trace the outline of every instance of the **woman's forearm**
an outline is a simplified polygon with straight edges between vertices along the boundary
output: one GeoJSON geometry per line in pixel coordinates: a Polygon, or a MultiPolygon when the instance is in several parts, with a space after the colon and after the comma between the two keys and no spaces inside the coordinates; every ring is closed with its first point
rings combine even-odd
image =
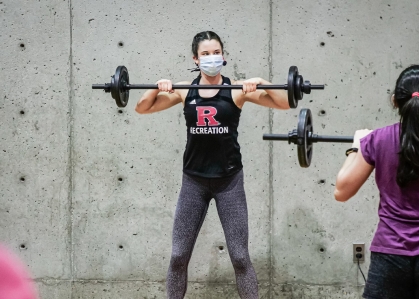
{"type": "MultiPolygon", "coordinates": [[[[265,89],[265,92],[271,97],[275,104],[283,109],[288,109],[289,107],[288,94],[286,90],[278,89],[265,89]]],[[[260,78],[261,82],[261,85],[273,85],[272,83],[262,78],[260,78]]]]}
{"type": "Polygon", "coordinates": [[[157,89],[152,89],[144,92],[143,96],[141,97],[136,106],[135,109],[136,112],[142,114],[147,113],[147,112],[154,104],[160,91],[157,89]]]}

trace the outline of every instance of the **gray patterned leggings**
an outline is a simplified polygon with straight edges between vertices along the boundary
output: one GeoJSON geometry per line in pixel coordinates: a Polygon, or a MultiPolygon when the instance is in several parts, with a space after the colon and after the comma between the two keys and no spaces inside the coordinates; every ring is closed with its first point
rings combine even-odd
{"type": "Polygon", "coordinates": [[[203,178],[183,174],[182,185],[175,214],[172,241],[172,252],[170,264],[167,276],[167,298],[174,299],[184,299],[187,287],[187,269],[197,237],[207,212],[210,201],[214,197],[221,224],[223,228],[230,257],[235,271],[238,293],[242,299],[258,299],[258,290],[256,274],[250,260],[248,249],[248,219],[247,206],[243,183],[243,170],[234,175],[224,178],[203,178]]]}

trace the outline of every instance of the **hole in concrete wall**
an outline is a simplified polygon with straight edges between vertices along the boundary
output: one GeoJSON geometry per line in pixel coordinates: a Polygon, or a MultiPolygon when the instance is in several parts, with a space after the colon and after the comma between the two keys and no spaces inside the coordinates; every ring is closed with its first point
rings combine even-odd
{"type": "Polygon", "coordinates": [[[322,47],[326,46],[325,45],[325,42],[321,42],[320,45],[322,47]]]}
{"type": "Polygon", "coordinates": [[[119,114],[123,114],[123,110],[121,109],[119,109],[118,112],[119,114]]]}
{"type": "Polygon", "coordinates": [[[325,116],[326,115],[326,111],[324,110],[320,110],[318,115],[321,116],[325,116]]]}
{"type": "Polygon", "coordinates": [[[325,179],[320,179],[318,182],[318,184],[323,185],[327,182],[326,181],[325,179]]]}
{"type": "Polygon", "coordinates": [[[324,251],[326,250],[322,247],[318,250],[322,253],[326,252],[324,251]]]}
{"type": "Polygon", "coordinates": [[[123,47],[124,45],[124,44],[121,40],[118,44],[119,47],[123,47]]]}
{"type": "Polygon", "coordinates": [[[25,49],[25,44],[24,43],[20,43],[19,46],[21,49],[25,49]]]}
{"type": "Polygon", "coordinates": [[[120,245],[118,246],[119,250],[123,250],[124,249],[123,245],[120,245]]]}
{"type": "Polygon", "coordinates": [[[21,244],[20,247],[20,249],[24,250],[27,249],[26,245],[25,244],[21,244]]]}
{"type": "Polygon", "coordinates": [[[25,182],[25,177],[21,176],[23,177],[20,177],[20,181],[23,182],[25,182]]]}
{"type": "Polygon", "coordinates": [[[24,109],[23,111],[22,109],[20,112],[21,115],[24,115],[25,113],[24,109]]]}
{"type": "Polygon", "coordinates": [[[224,246],[218,246],[218,248],[221,252],[222,251],[224,250],[224,246]]]}
{"type": "Polygon", "coordinates": [[[122,182],[123,180],[123,178],[122,177],[118,177],[118,181],[122,182]]]}

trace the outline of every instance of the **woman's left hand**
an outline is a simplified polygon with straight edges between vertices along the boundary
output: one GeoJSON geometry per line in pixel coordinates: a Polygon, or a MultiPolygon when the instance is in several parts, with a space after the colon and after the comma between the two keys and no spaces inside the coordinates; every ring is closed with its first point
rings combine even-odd
{"type": "Polygon", "coordinates": [[[257,85],[261,84],[262,80],[261,78],[250,78],[252,79],[248,79],[244,81],[243,82],[243,90],[242,88],[243,94],[245,94],[251,92],[257,91],[256,90],[257,85]]]}
{"type": "Polygon", "coordinates": [[[367,129],[363,129],[361,130],[357,130],[354,135],[354,139],[352,147],[357,148],[361,147],[360,146],[360,139],[361,139],[366,136],[372,132],[372,130],[367,129]]]}

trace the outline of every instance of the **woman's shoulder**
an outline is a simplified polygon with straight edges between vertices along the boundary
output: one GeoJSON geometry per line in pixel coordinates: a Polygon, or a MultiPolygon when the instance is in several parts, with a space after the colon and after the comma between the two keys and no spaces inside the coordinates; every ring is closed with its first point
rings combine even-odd
{"type": "Polygon", "coordinates": [[[192,84],[193,81],[180,81],[178,82],[177,82],[173,85],[188,85],[192,84]]]}
{"type": "Polygon", "coordinates": [[[399,127],[400,123],[398,122],[395,123],[390,125],[389,125],[378,128],[373,130],[373,133],[377,135],[387,135],[395,132],[399,132],[399,127]]]}
{"type": "MultiPolygon", "coordinates": [[[[243,85],[243,81],[245,80],[238,80],[230,79],[231,83],[231,85],[243,85]]],[[[229,79],[228,77],[227,79],[229,79]]]]}
{"type": "Polygon", "coordinates": [[[382,147],[384,147],[384,148],[390,144],[398,144],[399,137],[400,133],[399,128],[399,123],[396,123],[389,125],[375,129],[368,135],[363,138],[363,143],[366,143],[372,145],[378,149],[382,147]]]}
{"type": "Polygon", "coordinates": [[[182,81],[175,83],[173,86],[173,88],[175,91],[180,97],[183,103],[185,101],[188,91],[188,89],[176,89],[176,85],[191,85],[192,83],[192,81],[182,81]]]}

